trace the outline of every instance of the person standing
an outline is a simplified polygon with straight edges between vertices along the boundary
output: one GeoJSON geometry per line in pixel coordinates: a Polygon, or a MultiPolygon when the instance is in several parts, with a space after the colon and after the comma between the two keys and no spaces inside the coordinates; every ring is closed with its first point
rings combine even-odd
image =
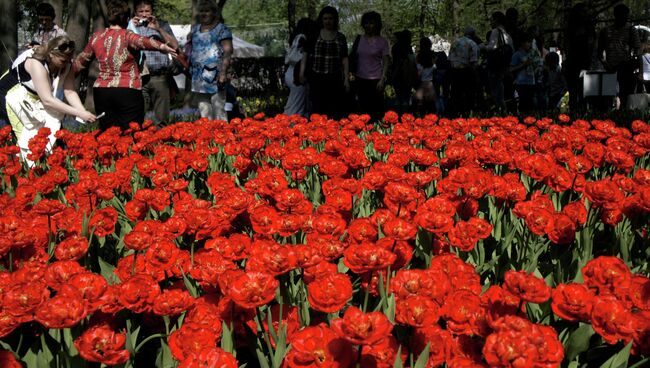
{"type": "Polygon", "coordinates": [[[230,30],[223,22],[217,6],[213,1],[205,0],[200,3],[198,9],[199,23],[192,26],[191,31],[188,36],[191,86],[194,101],[198,106],[201,117],[212,119],[227,120],[227,114],[225,110],[227,75],[233,51],[232,34],[230,30]]]}
{"type": "Polygon", "coordinates": [[[487,51],[487,60],[488,76],[492,97],[494,101],[496,109],[502,111],[506,110],[504,90],[504,83],[514,48],[512,37],[506,31],[504,27],[506,17],[502,12],[498,11],[492,14],[491,19],[491,24],[492,28],[487,45],[481,46],[487,51]]]}
{"type": "Polygon", "coordinates": [[[636,76],[635,72],[638,67],[638,63],[636,58],[640,53],[640,41],[638,35],[633,26],[628,23],[630,10],[625,4],[619,4],[614,7],[614,24],[602,30],[600,36],[598,47],[598,57],[607,71],[616,72],[619,89],[620,106],[626,106],[627,97],[634,91],[636,76]]]}
{"type": "Polygon", "coordinates": [[[301,69],[301,78],[307,71],[310,84],[310,100],[312,104],[312,112],[326,115],[331,118],[339,118],[345,115],[344,100],[344,96],[350,89],[348,77],[349,70],[347,41],[345,36],[339,31],[339,13],[334,7],[326,6],[320,11],[317,22],[320,30],[309,43],[308,51],[309,71],[301,69]]]}
{"type": "Polygon", "coordinates": [[[419,78],[416,60],[411,43],[412,33],[408,30],[405,30],[394,33],[396,41],[391,50],[392,59],[391,78],[390,84],[392,85],[395,92],[395,99],[394,108],[399,115],[410,110],[411,105],[412,91],[419,86],[419,78]]]}
{"type": "Polygon", "coordinates": [[[36,14],[38,21],[38,29],[35,34],[31,37],[30,43],[26,46],[29,48],[38,45],[44,45],[54,38],[67,35],[65,34],[67,33],[54,22],[56,16],[54,7],[48,3],[41,3],[36,6],[36,14]]]}
{"type": "Polygon", "coordinates": [[[475,30],[471,27],[466,27],[463,36],[457,39],[452,43],[449,54],[449,60],[451,64],[451,106],[454,114],[461,114],[474,111],[477,81],[477,74],[476,70],[478,63],[479,49],[477,44],[470,38],[475,34],[475,30]]]}
{"type": "Polygon", "coordinates": [[[287,67],[285,74],[285,82],[288,87],[290,92],[284,110],[284,114],[291,116],[296,114],[306,117],[308,109],[308,85],[306,80],[301,80],[300,75],[301,64],[306,62],[306,48],[307,40],[315,25],[311,19],[307,18],[301,18],[298,22],[294,31],[289,40],[290,47],[285,58],[285,64],[287,67]]]}
{"type": "Polygon", "coordinates": [[[569,95],[569,108],[572,113],[580,112],[586,108],[586,102],[583,96],[580,74],[582,70],[587,70],[591,69],[595,50],[597,34],[595,28],[595,21],[590,13],[587,5],[581,2],[574,5],[569,12],[567,26],[565,32],[567,36],[563,56],[562,68],[566,78],[569,95]]]}
{"type": "Polygon", "coordinates": [[[524,34],[520,40],[519,44],[519,48],[513,55],[511,59],[510,71],[514,76],[514,85],[518,95],[518,109],[521,114],[530,114],[534,109],[536,79],[537,71],[540,67],[539,62],[536,58],[532,49],[532,37],[528,34],[524,34]]]}
{"type": "Polygon", "coordinates": [[[419,78],[419,85],[415,93],[416,107],[416,112],[421,116],[436,111],[436,92],[434,86],[434,76],[436,67],[436,63],[431,40],[427,37],[422,37],[419,42],[418,53],[416,57],[417,67],[419,78]]]}
{"type": "Polygon", "coordinates": [[[384,91],[390,59],[390,49],[388,41],[381,36],[382,24],[380,13],[372,11],[362,14],[361,25],[364,30],[364,34],[357,37],[353,47],[353,51],[350,56],[351,63],[349,79],[354,82],[355,90],[358,100],[361,113],[368,113],[373,121],[378,120],[383,117],[384,109],[384,91]]]}
{"type": "MultiPolygon", "coordinates": [[[[171,59],[167,54],[157,51],[145,51],[144,52],[145,61],[149,74],[149,78],[144,82],[142,90],[145,103],[145,111],[154,111],[155,123],[169,122],[170,102],[170,92],[173,75],[172,72],[173,63],[171,59]]],[[[175,50],[178,49],[178,43],[169,24],[163,20],[157,19],[154,15],[154,9],[153,0],[137,0],[135,4],[135,16],[131,21],[136,28],[138,34],[142,36],[158,40],[165,43],[175,50]]]]}
{"type": "Polygon", "coordinates": [[[106,129],[112,126],[116,126],[126,129],[130,122],[142,123],[144,119],[144,99],[142,93],[142,83],[135,55],[138,50],[154,50],[175,55],[175,49],[161,42],[145,37],[140,36],[126,29],[131,11],[124,0],[115,0],[107,5],[107,11],[109,27],[94,33],[85,47],[75,60],[74,65],[75,72],[78,73],[89,65],[92,60],[96,58],[99,65],[99,74],[93,85],[93,93],[96,113],[105,113],[105,117],[100,119],[100,129],[106,129]]]}

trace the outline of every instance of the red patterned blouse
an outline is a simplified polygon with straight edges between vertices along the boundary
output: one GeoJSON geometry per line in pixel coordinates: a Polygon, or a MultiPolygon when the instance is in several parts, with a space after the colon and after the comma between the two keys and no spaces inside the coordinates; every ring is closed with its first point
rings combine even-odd
{"type": "Polygon", "coordinates": [[[137,55],[134,51],[145,49],[160,51],[163,43],[138,35],[127,29],[113,29],[107,28],[93,34],[84,49],[76,58],[73,65],[75,72],[78,73],[89,65],[93,58],[97,58],[99,65],[99,74],[93,86],[96,88],[117,87],[141,89],[142,84],[136,60],[137,55]]]}

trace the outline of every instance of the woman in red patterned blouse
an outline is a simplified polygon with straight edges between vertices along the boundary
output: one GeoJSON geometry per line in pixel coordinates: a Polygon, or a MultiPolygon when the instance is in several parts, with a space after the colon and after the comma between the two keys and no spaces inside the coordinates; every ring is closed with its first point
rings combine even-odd
{"type": "Polygon", "coordinates": [[[155,50],[175,55],[175,50],[169,46],[155,40],[140,36],[126,29],[130,13],[128,5],[123,1],[114,1],[107,6],[109,28],[95,32],[91,37],[83,52],[79,54],[74,63],[76,73],[88,66],[95,57],[99,62],[99,74],[93,86],[93,93],[96,114],[105,113],[104,117],[99,120],[102,131],[114,125],[125,129],[130,122],[142,123],[144,119],[144,101],[141,89],[142,84],[136,59],[139,55],[137,50],[155,50]]]}

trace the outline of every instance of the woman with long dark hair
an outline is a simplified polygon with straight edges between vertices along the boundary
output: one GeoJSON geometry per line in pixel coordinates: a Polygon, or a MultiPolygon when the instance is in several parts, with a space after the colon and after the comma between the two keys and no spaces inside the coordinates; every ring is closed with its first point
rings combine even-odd
{"type": "Polygon", "coordinates": [[[378,120],[383,116],[384,104],[384,91],[390,59],[390,49],[388,41],[381,35],[382,21],[379,13],[373,11],[362,14],[361,24],[364,31],[363,35],[358,36],[354,43],[352,53],[350,57],[354,62],[350,72],[354,81],[354,85],[360,108],[360,112],[370,114],[373,120],[378,120]]]}
{"type": "Polygon", "coordinates": [[[136,59],[138,50],[153,50],[175,55],[175,50],[169,46],[156,40],[140,36],[127,29],[130,14],[130,10],[126,2],[121,0],[109,2],[107,9],[109,27],[94,33],[82,52],[76,59],[74,65],[77,72],[87,67],[93,59],[97,58],[99,66],[99,74],[93,86],[93,94],[96,113],[105,113],[105,117],[100,119],[100,129],[106,129],[112,126],[127,128],[130,122],[142,123],[144,119],[144,100],[142,92],[142,83],[136,59]]]}
{"type": "Polygon", "coordinates": [[[338,12],[334,7],[326,6],[320,11],[317,23],[320,28],[319,32],[310,40],[308,50],[308,78],[310,82],[310,98],[312,105],[312,112],[326,115],[332,118],[339,118],[345,114],[343,103],[345,93],[349,91],[348,71],[348,54],[347,41],[344,35],[338,31],[339,25],[339,17],[338,12]]]}
{"type": "Polygon", "coordinates": [[[290,91],[284,111],[285,115],[296,115],[306,116],[308,109],[308,86],[304,77],[299,77],[301,65],[306,62],[306,53],[307,39],[316,25],[310,18],[303,18],[298,21],[295,29],[292,33],[289,41],[290,47],[285,58],[285,64],[287,67],[285,74],[285,82],[290,91]]]}

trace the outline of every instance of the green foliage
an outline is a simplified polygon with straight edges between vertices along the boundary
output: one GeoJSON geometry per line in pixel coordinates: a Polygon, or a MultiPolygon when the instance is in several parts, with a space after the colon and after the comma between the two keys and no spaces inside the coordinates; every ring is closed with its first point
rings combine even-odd
{"type": "Polygon", "coordinates": [[[187,24],[191,23],[191,0],[157,0],[156,3],[155,14],[160,18],[172,24],[187,24]]]}

